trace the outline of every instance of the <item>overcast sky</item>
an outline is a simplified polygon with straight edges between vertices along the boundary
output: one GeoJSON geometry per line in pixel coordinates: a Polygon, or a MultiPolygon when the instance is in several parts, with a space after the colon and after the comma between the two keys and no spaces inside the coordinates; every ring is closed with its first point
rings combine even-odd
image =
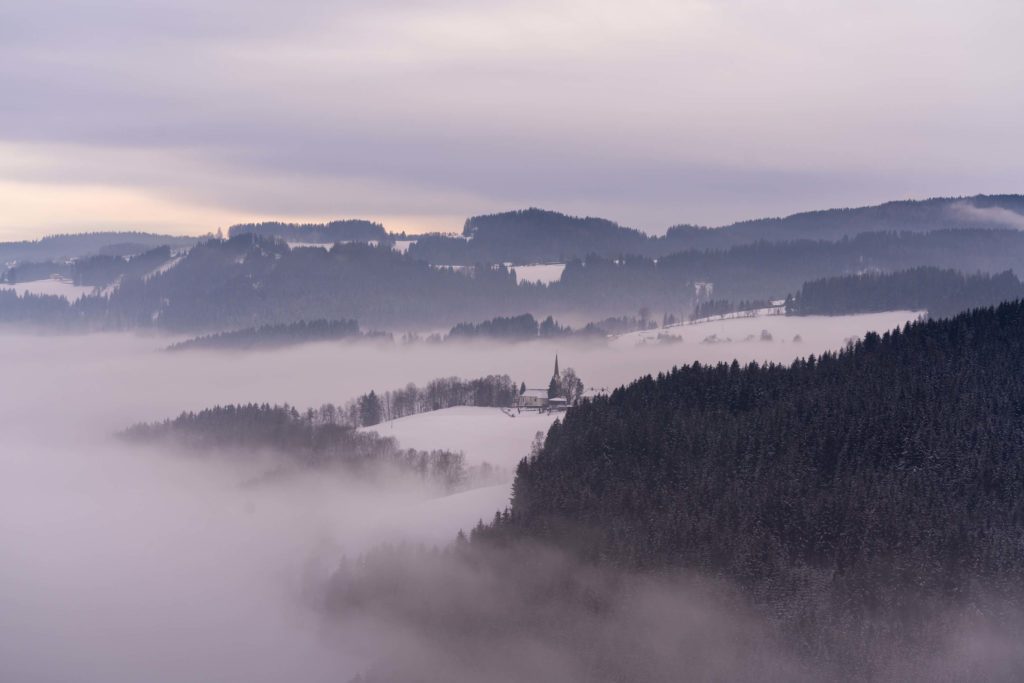
{"type": "Polygon", "coordinates": [[[196,234],[249,220],[360,217],[382,220],[391,230],[458,230],[467,215],[533,206],[604,217],[657,234],[677,223],[716,225],[746,218],[893,199],[1024,191],[1024,3],[1019,0],[771,0],[630,0],[457,1],[233,0],[3,0],[0,4],[0,239],[26,239],[54,232],[106,229],[139,229],[196,234]]]}

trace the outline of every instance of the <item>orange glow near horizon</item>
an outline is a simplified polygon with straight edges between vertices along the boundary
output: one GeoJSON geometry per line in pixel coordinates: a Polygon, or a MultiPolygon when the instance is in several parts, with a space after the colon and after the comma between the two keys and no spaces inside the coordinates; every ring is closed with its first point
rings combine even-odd
{"type": "Polygon", "coordinates": [[[172,201],[138,188],[81,184],[54,184],[11,181],[0,181],[0,241],[34,240],[53,234],[101,231],[138,231],[177,235],[204,235],[239,223],[269,221],[319,223],[348,218],[361,218],[381,222],[389,231],[416,234],[427,232],[459,232],[466,217],[447,215],[397,215],[375,216],[344,215],[322,216],[298,215],[255,215],[242,211],[172,201]]]}

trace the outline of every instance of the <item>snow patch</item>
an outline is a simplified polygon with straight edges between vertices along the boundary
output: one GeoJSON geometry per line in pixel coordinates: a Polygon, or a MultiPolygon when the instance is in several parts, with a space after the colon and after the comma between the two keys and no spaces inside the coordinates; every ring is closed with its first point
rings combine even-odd
{"type": "Polygon", "coordinates": [[[422,450],[443,449],[464,452],[467,466],[479,465],[485,462],[512,471],[521,459],[529,454],[536,432],[546,432],[556,418],[556,414],[483,407],[459,406],[410,416],[373,426],[361,428],[362,431],[374,431],[383,436],[396,438],[402,447],[422,450]]]}
{"type": "Polygon", "coordinates": [[[27,293],[38,295],[49,295],[64,296],[70,301],[74,301],[83,296],[93,294],[95,287],[76,285],[69,280],[62,278],[52,278],[48,279],[14,284],[0,284],[0,289],[13,289],[19,297],[27,293]]]}
{"type": "Polygon", "coordinates": [[[542,284],[548,284],[559,281],[565,269],[566,264],[562,263],[550,264],[518,265],[504,264],[511,269],[515,269],[517,277],[517,283],[528,282],[538,282],[542,284]]]}
{"type": "Polygon", "coordinates": [[[148,280],[157,275],[165,273],[182,261],[184,257],[184,254],[179,254],[144,276],[144,280],[148,280]]]}

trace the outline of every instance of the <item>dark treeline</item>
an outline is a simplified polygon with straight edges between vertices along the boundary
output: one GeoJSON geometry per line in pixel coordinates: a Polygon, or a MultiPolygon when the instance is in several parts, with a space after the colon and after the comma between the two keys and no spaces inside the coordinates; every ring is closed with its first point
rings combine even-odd
{"type": "Polygon", "coordinates": [[[389,236],[382,224],[365,220],[349,219],[320,224],[304,224],[268,222],[234,225],[229,228],[229,238],[244,234],[252,234],[265,237],[278,237],[291,242],[330,243],[341,241],[352,241],[387,240],[389,236]]]}
{"type": "Polygon", "coordinates": [[[107,315],[107,301],[105,297],[83,296],[71,303],[63,296],[26,293],[19,297],[13,289],[0,289],[0,322],[13,323],[65,331],[78,331],[92,327],[98,327],[107,315]]]}
{"type": "Polygon", "coordinates": [[[927,310],[931,317],[947,317],[958,312],[1024,296],[1024,287],[1012,273],[965,275],[957,271],[926,267],[891,273],[872,273],[828,278],[805,283],[795,297],[787,299],[787,312],[798,315],[843,315],[855,313],[905,309],[910,310],[927,310]]]}
{"type": "MultiPolygon", "coordinates": [[[[539,322],[529,313],[512,317],[498,317],[479,323],[459,323],[450,330],[447,339],[478,338],[500,339],[506,341],[524,341],[534,339],[574,335],[572,327],[560,325],[551,315],[539,322]]],[[[594,330],[589,327],[582,331],[590,335],[594,330]]]]}
{"type": "Polygon", "coordinates": [[[539,330],[539,325],[532,315],[527,314],[511,317],[498,317],[479,323],[460,323],[452,328],[449,333],[448,338],[477,338],[482,337],[512,341],[520,341],[538,338],[539,330]]]}
{"type": "Polygon", "coordinates": [[[555,262],[592,253],[611,255],[645,253],[650,238],[640,231],[622,227],[608,220],[597,218],[578,218],[551,211],[531,209],[468,218],[461,237],[427,235],[419,237],[408,249],[411,256],[436,264],[453,265],[470,265],[476,263],[518,263],[555,262]]]}
{"type": "Polygon", "coordinates": [[[772,306],[771,301],[764,300],[742,301],[738,302],[721,299],[700,302],[696,307],[692,317],[694,319],[698,319],[744,311],[758,310],[768,308],[772,306]]]}
{"type": "Polygon", "coordinates": [[[14,284],[48,279],[54,276],[70,279],[73,264],[69,262],[43,261],[34,262],[22,262],[6,270],[0,278],[0,282],[14,284]]]}
{"type": "Polygon", "coordinates": [[[439,378],[431,381],[423,388],[410,383],[404,388],[378,394],[372,391],[350,402],[343,408],[334,409],[337,419],[356,426],[371,426],[383,422],[411,415],[458,406],[497,407],[508,407],[514,405],[520,387],[507,375],[491,375],[466,381],[457,377],[439,378]]]}
{"type": "Polygon", "coordinates": [[[310,321],[301,321],[289,324],[269,325],[197,337],[173,344],[167,348],[172,351],[191,349],[239,349],[270,348],[310,342],[358,338],[383,339],[390,340],[391,334],[376,332],[361,332],[356,320],[341,320],[329,321],[321,319],[310,321]]]}
{"type": "MultiPolygon", "coordinates": [[[[578,329],[574,329],[570,326],[561,324],[550,315],[539,323],[531,314],[509,317],[499,317],[478,323],[460,323],[451,329],[445,340],[476,339],[492,339],[506,341],[527,341],[538,339],[561,337],[571,337],[575,339],[594,340],[603,339],[609,335],[656,328],[658,323],[652,318],[649,310],[644,309],[639,317],[631,316],[609,317],[598,322],[591,322],[578,329]]],[[[675,314],[664,314],[663,321],[668,325],[676,322],[675,314]]]]}
{"type": "Polygon", "coordinates": [[[338,413],[331,409],[311,410],[301,413],[289,405],[248,404],[219,406],[197,412],[187,412],[172,420],[150,424],[136,424],[122,433],[124,438],[143,442],[168,443],[194,451],[269,452],[277,453],[293,464],[305,467],[340,466],[353,475],[374,478],[387,475],[390,468],[412,475],[449,492],[467,484],[468,473],[461,453],[437,450],[427,452],[400,448],[394,439],[360,431],[336,419],[338,413]]]}

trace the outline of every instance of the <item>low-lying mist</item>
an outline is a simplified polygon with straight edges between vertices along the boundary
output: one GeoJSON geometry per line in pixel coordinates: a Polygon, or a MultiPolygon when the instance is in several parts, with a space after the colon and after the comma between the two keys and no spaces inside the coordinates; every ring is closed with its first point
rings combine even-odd
{"type": "MultiPolygon", "coordinates": [[[[188,457],[174,448],[125,443],[112,436],[130,425],[226,403],[289,403],[302,409],[445,376],[475,377],[498,372],[530,386],[546,385],[555,353],[590,386],[611,388],[641,375],[696,360],[780,360],[841,346],[848,337],[901,324],[911,316],[905,313],[842,318],[754,321],[781,341],[704,344],[684,329],[684,344],[618,347],[539,342],[511,345],[473,343],[436,345],[312,344],[274,351],[164,353],[168,339],[127,335],[37,336],[4,330],[0,338],[0,561],[0,679],[14,681],[345,680],[380,663],[381,651],[394,635],[413,647],[432,648],[414,625],[380,619],[366,611],[367,622],[346,620],[344,630],[321,612],[323,587],[343,557],[355,558],[382,543],[444,544],[507,504],[508,484],[428,500],[416,486],[366,484],[343,476],[306,472],[254,485],[249,469],[217,459],[188,457]],[[800,334],[804,343],[782,343],[800,334]]],[[[675,604],[699,645],[712,633],[729,642],[716,662],[744,650],[734,643],[764,642],[760,625],[749,635],[746,618],[699,616],[716,610],[683,595],[683,603],[653,599],[629,604],[645,618],[644,603],[661,606],[644,628],[674,628],[675,604]]],[[[559,673],[559,643],[526,639],[524,658],[549,663],[559,673]]],[[[741,669],[694,664],[694,678],[732,675],[741,669]]],[[[613,619],[591,618],[594,632],[619,633],[620,611],[613,619]]],[[[664,649],[676,661],[676,640],[652,640],[648,647],[664,649]]],[[[474,460],[486,460],[486,441],[471,446],[474,460]]],[[[793,670],[784,658],[771,660],[781,676],[793,670]]],[[[746,338],[724,324],[718,337],[746,338]]]]}

